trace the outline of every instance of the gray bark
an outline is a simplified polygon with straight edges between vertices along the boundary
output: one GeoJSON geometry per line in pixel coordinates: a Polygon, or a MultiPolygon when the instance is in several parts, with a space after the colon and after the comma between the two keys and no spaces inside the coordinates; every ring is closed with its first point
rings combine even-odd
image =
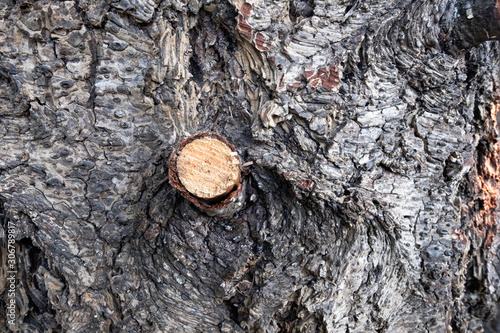
{"type": "Polygon", "coordinates": [[[496,124],[499,94],[499,54],[498,17],[495,1],[299,1],[122,0],[104,1],[3,0],[0,4],[0,214],[4,223],[1,229],[0,322],[7,330],[26,332],[478,332],[493,318],[500,291],[500,241],[498,234],[499,153],[496,124]],[[183,138],[204,131],[217,132],[235,146],[244,160],[253,162],[245,179],[248,201],[232,218],[210,217],[187,201],[168,184],[168,156],[183,138]],[[7,247],[9,222],[16,230],[16,325],[7,324],[8,284],[7,247]]]}

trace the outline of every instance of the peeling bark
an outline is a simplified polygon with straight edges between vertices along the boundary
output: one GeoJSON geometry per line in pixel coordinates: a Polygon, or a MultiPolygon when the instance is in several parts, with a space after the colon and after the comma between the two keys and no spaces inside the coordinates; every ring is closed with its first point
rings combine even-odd
{"type": "Polygon", "coordinates": [[[19,332],[481,332],[495,316],[500,287],[500,253],[498,196],[500,179],[497,117],[499,105],[499,25],[497,1],[273,1],[96,1],[5,1],[0,4],[0,201],[1,234],[0,308],[2,328],[19,332]],[[201,132],[218,132],[234,146],[245,163],[249,161],[244,207],[232,217],[208,216],[179,194],[168,182],[168,157],[183,139],[201,132]],[[7,323],[8,287],[8,234],[15,229],[16,268],[16,324],[7,323]]]}

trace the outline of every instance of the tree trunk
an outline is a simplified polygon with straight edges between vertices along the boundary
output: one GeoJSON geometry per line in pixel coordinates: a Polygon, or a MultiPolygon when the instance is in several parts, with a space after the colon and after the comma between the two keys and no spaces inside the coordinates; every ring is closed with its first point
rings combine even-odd
{"type": "Polygon", "coordinates": [[[499,99],[499,45],[500,25],[497,1],[487,0],[380,1],[268,0],[189,0],[121,0],[105,1],[3,0],[0,4],[0,178],[1,256],[0,284],[1,326],[15,332],[481,332],[493,317],[500,292],[500,252],[498,196],[500,176],[496,121],[499,99]],[[242,177],[246,199],[235,215],[223,217],[201,211],[169,184],[169,156],[183,139],[200,132],[217,132],[237,149],[244,162],[252,162],[242,177]]]}

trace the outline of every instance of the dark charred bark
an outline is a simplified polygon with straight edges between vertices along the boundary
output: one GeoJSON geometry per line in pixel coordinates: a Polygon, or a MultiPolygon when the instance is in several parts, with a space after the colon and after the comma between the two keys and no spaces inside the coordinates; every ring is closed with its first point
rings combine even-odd
{"type": "Polygon", "coordinates": [[[490,1],[478,0],[476,1],[456,1],[452,20],[454,29],[453,38],[455,39],[455,43],[467,49],[471,47],[476,46],[486,41],[500,39],[500,11],[498,1],[490,1]]]}
{"type": "Polygon", "coordinates": [[[499,152],[496,120],[499,97],[499,40],[498,4],[494,1],[265,1],[86,1],[5,1],[0,4],[0,211],[1,222],[0,321],[5,330],[29,332],[480,332],[494,316],[500,291],[500,240],[498,233],[499,152]],[[199,132],[217,132],[231,143],[245,162],[254,162],[245,172],[244,204],[233,217],[208,216],[169,185],[169,156],[182,140],[199,132]],[[9,303],[15,302],[15,317],[9,325],[9,303]],[[8,254],[13,248],[15,259],[11,267],[8,254]]]}

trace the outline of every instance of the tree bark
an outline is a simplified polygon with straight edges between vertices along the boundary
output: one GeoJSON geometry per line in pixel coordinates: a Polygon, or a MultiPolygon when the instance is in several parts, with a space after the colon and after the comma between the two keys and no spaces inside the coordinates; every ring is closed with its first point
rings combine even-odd
{"type": "Polygon", "coordinates": [[[123,0],[103,1],[5,0],[0,3],[0,201],[1,233],[0,307],[2,329],[17,332],[473,332],[491,329],[500,292],[500,239],[498,235],[499,151],[496,120],[499,100],[499,14],[497,1],[402,1],[222,0],[123,0]],[[246,202],[232,217],[209,216],[180,195],[168,182],[168,158],[181,140],[200,132],[217,132],[235,147],[245,162],[253,162],[244,176],[246,202]],[[8,306],[14,299],[15,311],[12,322],[8,306]]]}

